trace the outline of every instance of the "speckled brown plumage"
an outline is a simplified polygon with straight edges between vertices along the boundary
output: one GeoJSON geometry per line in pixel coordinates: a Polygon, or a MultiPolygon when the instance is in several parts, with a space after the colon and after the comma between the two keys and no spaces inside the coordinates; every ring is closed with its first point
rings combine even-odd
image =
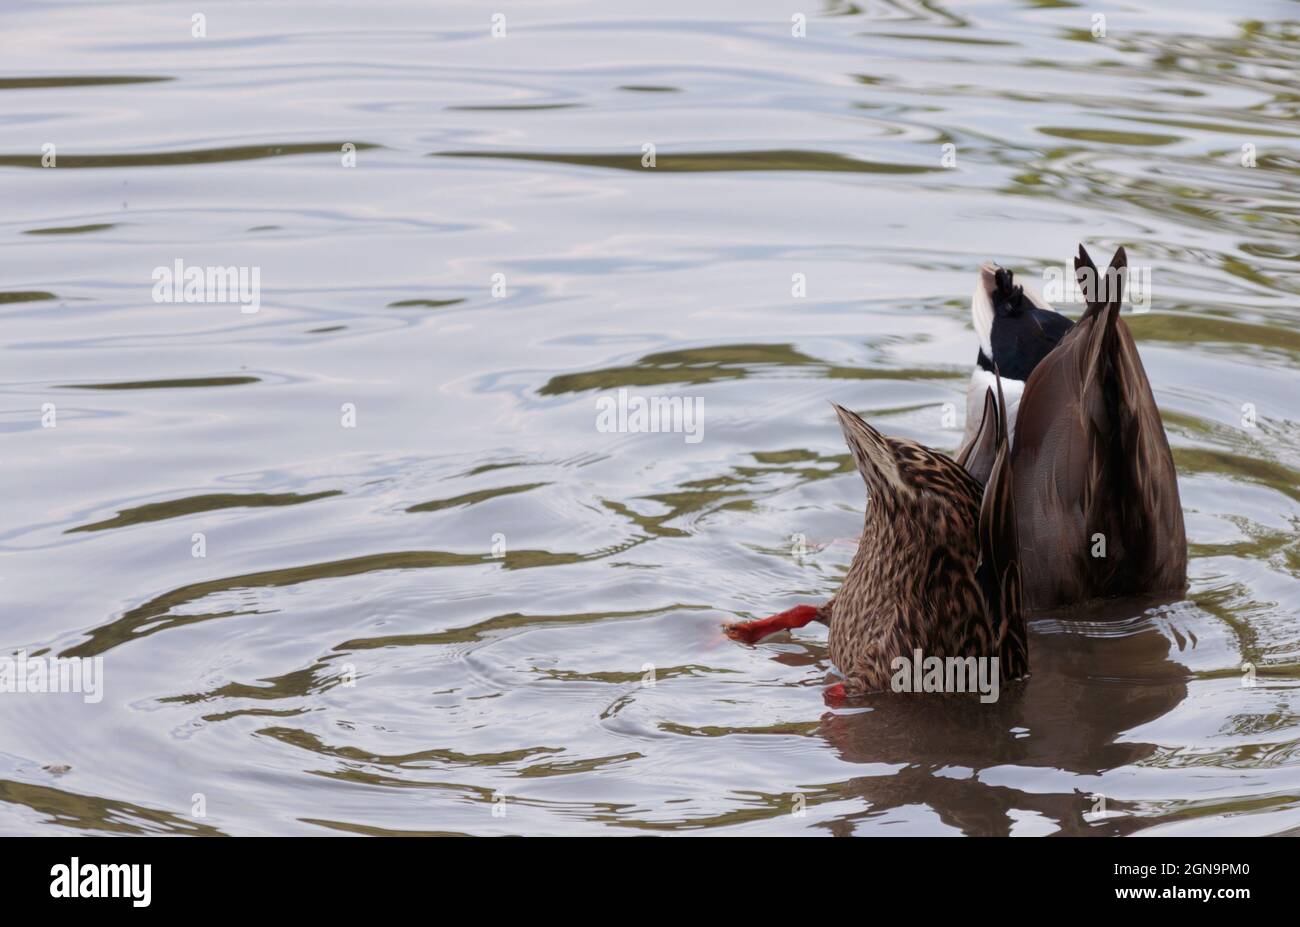
{"type": "Polygon", "coordinates": [[[846,695],[889,689],[894,659],[920,650],[925,657],[998,657],[1003,680],[1024,675],[1028,667],[1025,627],[1020,611],[1016,527],[1004,432],[997,437],[999,450],[986,489],[962,467],[943,454],[910,441],[883,436],[855,414],[836,405],[844,435],[868,490],[863,536],[843,584],[829,606],[831,659],[844,675],[846,695]]]}

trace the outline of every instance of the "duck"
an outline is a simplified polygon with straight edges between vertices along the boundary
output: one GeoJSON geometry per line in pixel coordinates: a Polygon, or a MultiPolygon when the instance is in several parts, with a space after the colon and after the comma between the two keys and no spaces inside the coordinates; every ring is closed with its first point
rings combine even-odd
{"type": "Polygon", "coordinates": [[[937,656],[998,656],[1001,677],[1014,680],[1028,671],[1026,619],[1117,597],[1174,598],[1186,591],[1186,537],[1172,452],[1135,342],[1120,314],[1128,261],[1124,247],[1117,250],[1103,277],[1082,244],[1073,265],[1086,298],[1086,309],[1076,323],[1057,312],[1033,289],[1016,284],[1011,272],[992,264],[981,265],[971,313],[979,347],[968,393],[966,430],[955,458],[911,441],[884,436],[850,410],[834,405],[844,436],[869,495],[862,539],[839,591],[823,605],[801,605],[764,619],[725,625],[726,636],[748,643],[816,621],[828,624],[832,660],[846,680],[827,690],[828,702],[886,688],[895,659],[913,649],[937,656]]]}
{"type": "Polygon", "coordinates": [[[1001,379],[1007,405],[1006,413],[1012,442],[1019,403],[1029,374],[1057,345],[1074,324],[1068,317],[1056,311],[1036,289],[1016,282],[1012,271],[991,262],[980,265],[978,279],[971,300],[971,316],[978,343],[976,362],[968,386],[966,398],[966,425],[957,459],[963,463],[980,429],[986,395],[992,387],[995,367],[1001,379]]]}
{"type": "Polygon", "coordinates": [[[765,619],[729,624],[723,629],[731,639],[754,644],[768,635],[819,621],[829,624],[830,658],[844,678],[824,692],[828,703],[895,688],[900,659],[908,661],[917,653],[941,660],[975,658],[993,659],[999,681],[1023,677],[1028,667],[1026,628],[1021,609],[1019,551],[1004,403],[989,389],[984,414],[993,424],[989,442],[994,451],[987,479],[982,483],[944,453],[909,440],[883,435],[854,412],[833,403],[846,444],[868,492],[862,539],[837,594],[821,605],[801,605],[765,619]]]}
{"type": "MultiPolygon", "coordinates": [[[[1176,468],[1161,416],[1135,342],[1120,312],[1127,272],[1127,254],[1119,247],[1103,275],[1081,244],[1073,263],[1087,306],[1078,321],[1062,332],[1055,345],[1034,362],[1025,379],[1014,416],[1010,455],[1023,575],[1024,608],[1031,614],[1061,613],[1103,600],[1121,598],[1176,599],[1187,589],[1187,545],[1176,468]]],[[[988,410],[982,410],[964,466],[982,472],[991,453],[979,432],[993,429],[988,410]]],[[[992,342],[996,356],[998,321],[994,321],[992,342]]]]}

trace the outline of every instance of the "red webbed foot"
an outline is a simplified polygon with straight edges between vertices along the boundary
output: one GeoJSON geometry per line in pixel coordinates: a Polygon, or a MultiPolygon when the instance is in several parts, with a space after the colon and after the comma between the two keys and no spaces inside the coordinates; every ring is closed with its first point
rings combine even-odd
{"type": "Polygon", "coordinates": [[[817,607],[809,605],[800,605],[776,615],[762,619],[724,625],[724,631],[729,638],[746,643],[754,644],[766,637],[784,630],[799,628],[817,619],[821,610],[817,607]]]}
{"type": "Polygon", "coordinates": [[[823,698],[826,705],[833,708],[842,707],[848,703],[848,697],[843,683],[837,683],[826,688],[823,692],[823,698]]]}

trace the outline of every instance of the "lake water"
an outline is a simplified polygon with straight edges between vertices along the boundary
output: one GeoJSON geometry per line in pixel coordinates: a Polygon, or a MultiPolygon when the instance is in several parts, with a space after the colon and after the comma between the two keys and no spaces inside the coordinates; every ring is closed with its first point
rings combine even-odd
{"type": "Polygon", "coordinates": [[[200,834],[1269,834],[1300,830],[1300,249],[1296,6],[1289,4],[852,3],[531,3],[507,8],[494,37],[491,3],[211,3],[199,38],[191,4],[10,2],[0,17],[6,55],[0,69],[0,478],[0,646],[10,655],[102,658],[103,694],[0,694],[0,832],[200,834]],[[719,624],[828,598],[853,555],[864,500],[828,400],[856,409],[885,431],[953,451],[975,345],[967,309],[978,263],[993,259],[1033,281],[1069,259],[1081,241],[1103,262],[1120,243],[1150,276],[1149,311],[1129,315],[1178,463],[1191,557],[1187,599],[1105,621],[1034,622],[1030,679],[989,705],[895,696],[832,712],[820,696],[830,670],[824,625],[746,648],[721,637],[719,624]],[[260,305],[154,301],[154,271],[176,264],[256,269],[260,305]],[[601,431],[597,402],[626,394],[703,401],[702,432],[601,431]]]}

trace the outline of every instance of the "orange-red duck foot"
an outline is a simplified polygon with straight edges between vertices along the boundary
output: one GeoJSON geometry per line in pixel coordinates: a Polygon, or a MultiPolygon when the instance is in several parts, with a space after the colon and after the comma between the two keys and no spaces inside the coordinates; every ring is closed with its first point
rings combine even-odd
{"type": "Polygon", "coordinates": [[[848,697],[843,683],[837,683],[826,688],[823,692],[824,702],[830,707],[840,707],[847,703],[848,697]]]}
{"type": "Polygon", "coordinates": [[[767,618],[724,625],[724,631],[729,638],[751,644],[756,643],[766,637],[784,630],[800,628],[813,621],[818,619],[823,609],[810,605],[799,605],[780,613],[767,618]]]}

